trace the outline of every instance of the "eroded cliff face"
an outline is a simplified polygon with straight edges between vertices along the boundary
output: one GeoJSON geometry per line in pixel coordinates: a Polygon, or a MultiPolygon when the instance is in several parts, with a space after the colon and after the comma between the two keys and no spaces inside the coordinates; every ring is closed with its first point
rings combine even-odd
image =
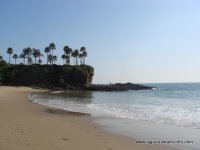
{"type": "Polygon", "coordinates": [[[93,67],[86,65],[75,66],[63,65],[65,66],[55,65],[50,66],[48,65],[33,65],[29,66],[25,65],[9,65],[5,64],[7,65],[0,65],[0,79],[2,84],[5,85],[25,86],[29,86],[50,87],[60,87],[65,88],[71,86],[88,86],[92,83],[92,79],[94,74],[94,70],[93,67]]]}

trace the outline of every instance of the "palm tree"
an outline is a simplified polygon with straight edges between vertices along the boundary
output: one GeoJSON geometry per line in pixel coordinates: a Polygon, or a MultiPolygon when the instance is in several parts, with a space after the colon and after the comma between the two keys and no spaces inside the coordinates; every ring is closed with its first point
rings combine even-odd
{"type": "Polygon", "coordinates": [[[3,61],[3,57],[1,55],[0,57],[0,61],[3,61]]]}
{"type": "Polygon", "coordinates": [[[81,47],[80,50],[81,53],[82,51],[83,64],[85,64],[85,59],[87,56],[86,47],[81,47]]]}
{"type": "Polygon", "coordinates": [[[48,64],[48,57],[50,50],[49,46],[48,48],[47,46],[44,51],[46,54],[47,52],[47,66],[48,64]]]}
{"type": "Polygon", "coordinates": [[[35,57],[35,63],[36,65],[36,60],[38,56],[39,58],[40,53],[38,49],[33,49],[33,54],[32,52],[34,59],[35,57]]]}
{"type": "Polygon", "coordinates": [[[16,59],[18,58],[17,54],[14,54],[13,57],[14,60],[15,58],[15,66],[16,64],[16,59]]]}
{"type": "Polygon", "coordinates": [[[31,59],[32,50],[29,46],[27,49],[28,55],[29,62],[28,60],[30,66],[32,63],[32,57],[31,59]]]}
{"type": "Polygon", "coordinates": [[[51,66],[52,65],[53,59],[53,57],[50,53],[48,56],[48,63],[49,61],[51,66]]]}
{"type": "Polygon", "coordinates": [[[28,64],[31,65],[32,63],[32,58],[30,57],[28,57],[28,64]]]}
{"type": "Polygon", "coordinates": [[[74,51],[72,51],[71,56],[72,58],[73,56],[73,62],[75,66],[75,58],[74,51]]]}
{"type": "MultiPolygon", "coordinates": [[[[27,58],[27,65],[28,63],[28,53],[29,53],[27,49],[28,48],[24,48],[22,54],[21,54],[23,59],[23,57],[26,58],[27,58]]],[[[24,62],[24,64],[25,64],[25,63],[24,62]]]]}
{"type": "Polygon", "coordinates": [[[65,57],[67,56],[63,54],[61,57],[63,60],[63,66],[65,63],[64,62],[67,57],[65,57]]]}
{"type": "Polygon", "coordinates": [[[44,55],[39,51],[41,50],[38,49],[33,49],[33,54],[32,52],[34,59],[35,57],[35,65],[37,61],[36,60],[38,56],[40,61],[41,60],[40,57],[44,55]]]}
{"type": "Polygon", "coordinates": [[[9,55],[9,65],[10,63],[10,56],[13,52],[13,50],[10,46],[7,50],[7,52],[9,55]]]}
{"type": "Polygon", "coordinates": [[[57,49],[56,48],[55,44],[54,43],[50,43],[49,46],[49,48],[52,52],[52,56],[55,56],[53,54],[53,50],[57,49]]]}
{"type": "Polygon", "coordinates": [[[66,61],[67,62],[69,66],[70,65],[70,56],[72,52],[72,49],[68,46],[64,46],[64,48],[63,49],[67,57],[68,55],[69,57],[68,56],[66,61]]]}
{"type": "Polygon", "coordinates": [[[85,66],[85,59],[87,56],[87,52],[85,50],[83,53],[83,63],[85,66]]]}
{"type": "Polygon", "coordinates": [[[23,64],[25,64],[26,53],[25,55],[25,53],[21,53],[23,54],[19,55],[19,58],[23,58],[23,64]]]}
{"type": "Polygon", "coordinates": [[[70,56],[68,55],[66,55],[66,64],[69,65],[70,65],[70,56]]]}
{"type": "Polygon", "coordinates": [[[38,63],[41,64],[42,63],[41,56],[44,57],[44,55],[40,52],[39,48],[38,50],[39,54],[38,52],[39,58],[38,63]]]}
{"type": "Polygon", "coordinates": [[[38,63],[41,64],[42,62],[41,58],[40,60],[39,58],[38,63]]]}
{"type": "Polygon", "coordinates": [[[27,60],[27,64],[31,65],[32,61],[31,54],[32,54],[32,50],[29,46],[28,48],[24,48],[23,51],[23,52],[27,57],[26,56],[27,60]]]}
{"type": "Polygon", "coordinates": [[[80,61],[81,66],[83,63],[83,53],[80,53],[79,55],[80,61]]]}
{"type": "Polygon", "coordinates": [[[54,65],[56,60],[57,62],[57,56],[55,54],[53,57],[53,61],[54,65]]]}
{"type": "Polygon", "coordinates": [[[83,46],[80,48],[80,52],[86,51],[86,47],[83,46]]]}
{"type": "Polygon", "coordinates": [[[75,49],[73,53],[75,54],[73,54],[76,60],[76,65],[78,65],[78,59],[79,53],[78,49],[75,49]]]}

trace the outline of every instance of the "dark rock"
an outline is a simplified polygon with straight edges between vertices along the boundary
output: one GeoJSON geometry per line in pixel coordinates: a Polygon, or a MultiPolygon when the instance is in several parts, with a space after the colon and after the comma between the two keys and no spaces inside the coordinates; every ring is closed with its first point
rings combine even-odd
{"type": "Polygon", "coordinates": [[[117,84],[102,85],[92,85],[89,87],[88,88],[89,90],[96,91],[121,91],[136,90],[150,90],[154,88],[152,87],[146,86],[138,84],[126,83],[125,84],[121,83],[115,83],[117,84]]]}

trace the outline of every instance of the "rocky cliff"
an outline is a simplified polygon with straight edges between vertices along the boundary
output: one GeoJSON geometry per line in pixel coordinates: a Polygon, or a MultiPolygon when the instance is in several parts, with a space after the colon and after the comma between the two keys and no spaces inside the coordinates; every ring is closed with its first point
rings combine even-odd
{"type": "Polygon", "coordinates": [[[51,87],[58,87],[67,88],[75,86],[87,86],[91,84],[94,72],[94,71],[93,67],[86,65],[74,66],[66,65],[62,66],[58,65],[30,65],[32,66],[24,65],[11,65],[3,64],[5,65],[0,65],[0,80],[3,85],[25,86],[35,86],[48,88],[51,87]]]}

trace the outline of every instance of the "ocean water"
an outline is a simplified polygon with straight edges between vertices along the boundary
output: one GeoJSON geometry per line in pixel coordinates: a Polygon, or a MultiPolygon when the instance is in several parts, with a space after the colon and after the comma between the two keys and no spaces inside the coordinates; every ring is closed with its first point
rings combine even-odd
{"type": "Polygon", "coordinates": [[[178,84],[173,83],[169,84],[146,84],[157,88],[153,90],[130,91],[124,92],[68,92],[60,91],[56,92],[36,93],[32,93],[29,98],[35,103],[37,103],[67,110],[79,112],[90,113],[95,116],[108,116],[112,117],[146,121],[155,123],[166,124],[177,126],[181,126],[191,128],[200,128],[200,83],[180,83],[178,84]]]}
{"type": "Polygon", "coordinates": [[[155,87],[153,90],[130,91],[122,92],[83,92],[79,91],[73,92],[69,92],[59,91],[55,92],[33,93],[30,94],[30,99],[35,103],[76,112],[90,113],[95,118],[95,122],[111,131],[120,133],[140,139],[149,139],[186,140],[192,141],[195,143],[182,147],[182,149],[194,149],[200,146],[198,142],[200,138],[200,83],[165,83],[161,84],[144,84],[155,87]]]}

